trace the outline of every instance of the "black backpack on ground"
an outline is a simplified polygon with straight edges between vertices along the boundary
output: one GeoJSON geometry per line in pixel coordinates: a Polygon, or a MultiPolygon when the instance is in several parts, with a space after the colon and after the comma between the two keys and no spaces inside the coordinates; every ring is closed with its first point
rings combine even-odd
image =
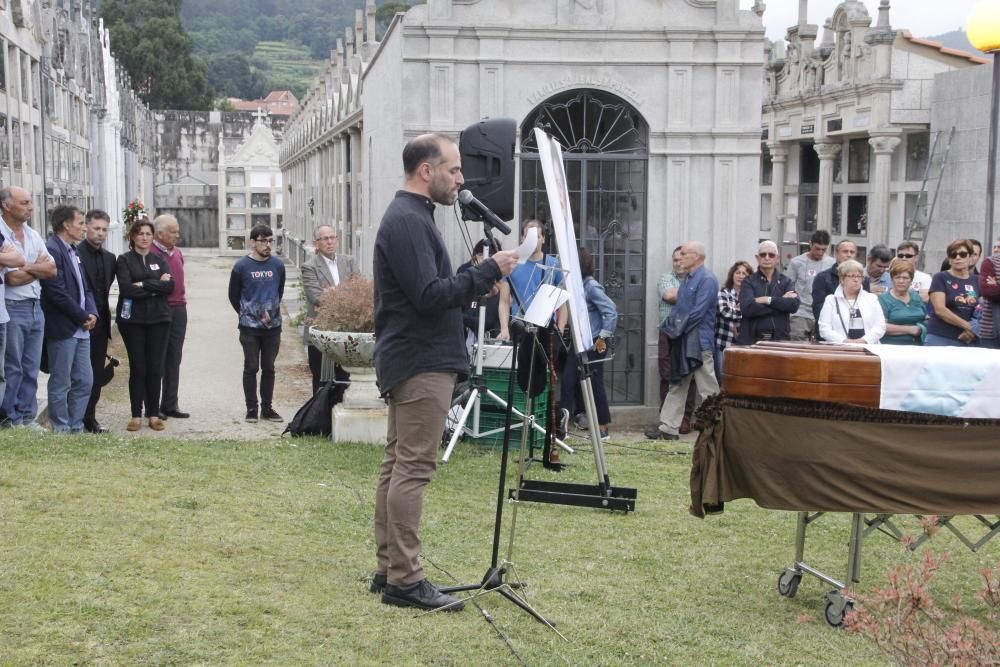
{"type": "Polygon", "coordinates": [[[332,408],[343,400],[344,393],[350,384],[347,373],[338,368],[337,380],[325,382],[320,386],[312,397],[308,399],[289,422],[282,434],[290,433],[293,437],[310,436],[314,435],[330,437],[332,430],[332,408]],[[342,373],[344,379],[340,379],[342,373]]]}

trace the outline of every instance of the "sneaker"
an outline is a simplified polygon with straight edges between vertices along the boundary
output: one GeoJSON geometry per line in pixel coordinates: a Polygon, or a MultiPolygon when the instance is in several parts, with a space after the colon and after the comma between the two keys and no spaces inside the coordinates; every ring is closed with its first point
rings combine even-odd
{"type": "Polygon", "coordinates": [[[570,415],[568,409],[560,408],[559,410],[556,431],[557,438],[562,439],[566,438],[570,415]]]}
{"type": "Polygon", "coordinates": [[[427,578],[407,586],[401,586],[387,585],[381,599],[381,603],[404,607],[415,607],[430,610],[440,609],[444,611],[461,611],[464,607],[464,602],[453,596],[443,593],[427,580],[427,578]]]}
{"type": "Polygon", "coordinates": [[[270,407],[263,407],[261,410],[261,418],[266,419],[273,422],[282,422],[285,420],[279,414],[270,407]]]}
{"type": "Polygon", "coordinates": [[[600,430],[600,437],[601,441],[605,442],[609,442],[610,438],[609,431],[605,429],[601,429],[603,430],[600,430]]]}
{"type": "Polygon", "coordinates": [[[256,408],[248,409],[246,413],[245,421],[250,422],[254,422],[254,423],[258,422],[258,412],[256,408]]]}
{"type": "Polygon", "coordinates": [[[585,413],[578,413],[574,418],[574,422],[577,428],[581,430],[589,430],[589,423],[585,413]]]}
{"type": "Polygon", "coordinates": [[[670,441],[679,440],[679,435],[675,434],[667,433],[656,428],[645,432],[646,438],[653,440],[668,440],[670,441]]]}
{"type": "Polygon", "coordinates": [[[385,591],[387,584],[387,575],[384,573],[375,572],[373,576],[368,590],[372,593],[380,594],[385,591]]]}

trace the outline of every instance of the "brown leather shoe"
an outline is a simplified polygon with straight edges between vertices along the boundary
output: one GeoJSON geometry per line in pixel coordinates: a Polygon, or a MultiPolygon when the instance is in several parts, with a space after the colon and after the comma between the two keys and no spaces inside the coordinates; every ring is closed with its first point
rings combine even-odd
{"type": "Polygon", "coordinates": [[[131,418],[128,423],[126,427],[127,431],[138,431],[141,427],[141,418],[131,418]]]}
{"type": "Polygon", "coordinates": [[[149,427],[156,431],[160,431],[165,430],[166,426],[165,422],[157,417],[153,417],[149,418],[149,427]]]}
{"type": "Polygon", "coordinates": [[[686,417],[682,419],[682,422],[678,430],[680,434],[685,435],[690,433],[691,429],[689,419],[686,417]]]}

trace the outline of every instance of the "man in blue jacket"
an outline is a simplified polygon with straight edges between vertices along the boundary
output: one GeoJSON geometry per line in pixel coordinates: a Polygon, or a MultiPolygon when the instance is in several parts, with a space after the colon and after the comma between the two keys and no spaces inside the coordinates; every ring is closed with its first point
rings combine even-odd
{"type": "Polygon", "coordinates": [[[719,388],[714,369],[714,341],[719,285],[713,273],[704,266],[706,255],[705,246],[699,242],[690,241],[680,246],[680,265],[686,276],[678,289],[677,301],[666,321],[665,331],[670,340],[671,368],[671,387],[661,407],[658,427],[645,433],[648,439],[677,440],[684,415],[686,400],[690,384],[694,382],[697,388],[696,408],[707,397],[718,392],[719,388]]]}
{"type": "Polygon", "coordinates": [[[90,331],[97,324],[97,310],[91,289],[85,277],[75,245],[84,239],[86,230],[84,213],[74,206],[60,206],[53,211],[51,219],[54,236],[47,241],[46,248],[56,265],[56,276],[41,280],[41,306],[45,319],[45,335],[48,354],[50,379],[47,385],[50,423],[54,432],[82,433],[84,429],[83,419],[90,396],[93,379],[90,357],[90,331]]]}

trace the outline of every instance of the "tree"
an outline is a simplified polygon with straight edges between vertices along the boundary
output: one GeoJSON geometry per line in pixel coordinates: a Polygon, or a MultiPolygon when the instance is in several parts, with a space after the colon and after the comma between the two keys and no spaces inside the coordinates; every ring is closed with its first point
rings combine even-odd
{"type": "Polygon", "coordinates": [[[212,96],[209,89],[205,62],[192,55],[192,41],[183,28],[180,21],[181,0],[106,0],[102,3],[101,16],[110,31],[112,49],[119,62],[130,75],[134,90],[145,103],[154,109],[178,109],[205,110],[211,108],[212,96]]]}
{"type": "Polygon", "coordinates": [[[208,76],[209,84],[217,95],[247,99],[257,99],[263,97],[266,92],[267,82],[264,76],[259,73],[246,56],[239,53],[231,52],[211,57],[208,63],[208,76]]]}
{"type": "Polygon", "coordinates": [[[376,13],[376,29],[379,39],[383,36],[396,13],[405,12],[413,5],[402,2],[394,2],[390,1],[377,8],[376,13]]]}

